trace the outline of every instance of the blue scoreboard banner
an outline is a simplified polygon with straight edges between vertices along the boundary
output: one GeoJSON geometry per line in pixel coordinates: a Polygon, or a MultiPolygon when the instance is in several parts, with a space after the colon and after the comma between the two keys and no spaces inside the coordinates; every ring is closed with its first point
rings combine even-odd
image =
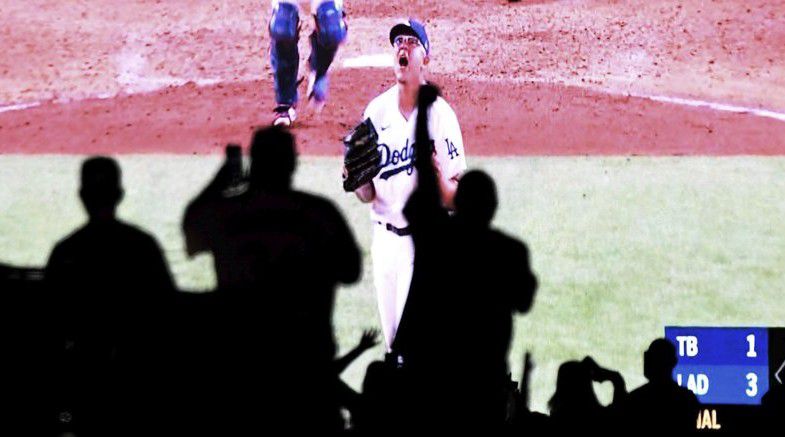
{"type": "Polygon", "coordinates": [[[768,391],[770,386],[784,382],[785,372],[782,368],[785,354],[784,328],[683,327],[669,326],[665,328],[665,337],[671,341],[676,348],[678,361],[673,373],[674,380],[681,386],[688,388],[696,394],[701,403],[716,405],[760,405],[762,396],[768,391]]]}

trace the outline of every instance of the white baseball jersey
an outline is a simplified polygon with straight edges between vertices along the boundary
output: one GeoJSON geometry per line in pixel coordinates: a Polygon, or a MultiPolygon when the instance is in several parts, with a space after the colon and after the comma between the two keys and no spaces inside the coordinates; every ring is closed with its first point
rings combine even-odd
{"type": "MultiPolygon", "coordinates": [[[[407,121],[399,110],[399,89],[397,84],[371,101],[364,113],[363,119],[370,118],[378,133],[378,141],[382,154],[382,169],[373,180],[375,195],[371,210],[372,221],[401,228],[409,226],[402,212],[418,181],[414,166],[415,146],[414,142],[417,114],[416,108],[407,121]]],[[[371,253],[373,264],[373,278],[377,294],[381,325],[387,350],[390,350],[402,316],[411,282],[414,257],[414,247],[411,235],[402,236],[392,232],[384,226],[374,225],[371,253]]],[[[439,97],[429,109],[429,133],[434,142],[435,153],[432,160],[444,179],[449,179],[460,174],[466,167],[462,137],[456,115],[447,103],[439,97]]]]}
{"type": "MultiPolygon", "coordinates": [[[[380,173],[373,179],[375,198],[372,204],[371,215],[372,220],[390,224],[398,228],[405,228],[408,224],[403,214],[403,209],[409,197],[416,187],[417,181],[414,164],[415,147],[414,143],[417,113],[416,108],[407,121],[399,110],[399,89],[397,84],[371,101],[363,114],[363,119],[370,118],[378,134],[378,143],[382,153],[380,173]]],[[[455,112],[444,99],[439,96],[429,110],[428,123],[429,132],[435,147],[434,164],[445,180],[457,176],[467,168],[461,131],[455,112]]]]}

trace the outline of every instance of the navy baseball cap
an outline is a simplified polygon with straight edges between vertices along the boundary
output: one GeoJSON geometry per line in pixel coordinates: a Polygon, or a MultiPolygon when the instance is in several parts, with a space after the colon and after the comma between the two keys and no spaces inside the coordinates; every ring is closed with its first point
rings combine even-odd
{"type": "Polygon", "coordinates": [[[394,39],[400,35],[409,35],[417,37],[420,41],[427,54],[429,54],[430,46],[427,34],[424,25],[418,21],[412,18],[398,23],[391,28],[390,33],[390,43],[394,45],[394,39]]]}

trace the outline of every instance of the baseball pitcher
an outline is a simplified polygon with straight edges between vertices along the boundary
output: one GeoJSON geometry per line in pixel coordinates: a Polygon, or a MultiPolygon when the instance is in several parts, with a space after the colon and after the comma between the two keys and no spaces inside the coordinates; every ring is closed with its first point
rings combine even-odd
{"type": "Polygon", "coordinates": [[[427,68],[430,61],[430,44],[424,25],[411,18],[394,25],[388,34],[394,53],[394,69],[396,84],[370,102],[363,114],[363,121],[345,140],[344,189],[355,193],[362,202],[371,204],[371,218],[373,225],[373,241],[371,251],[374,278],[383,335],[389,353],[408,297],[412,275],[414,250],[410,229],[402,211],[417,182],[414,163],[416,159],[432,159],[439,177],[439,190],[443,202],[448,208],[452,206],[459,176],[467,168],[461,131],[455,113],[445,100],[439,97],[429,110],[428,127],[433,142],[430,146],[433,155],[424,157],[416,156],[414,143],[415,133],[417,96],[421,85],[425,84],[427,68]]]}

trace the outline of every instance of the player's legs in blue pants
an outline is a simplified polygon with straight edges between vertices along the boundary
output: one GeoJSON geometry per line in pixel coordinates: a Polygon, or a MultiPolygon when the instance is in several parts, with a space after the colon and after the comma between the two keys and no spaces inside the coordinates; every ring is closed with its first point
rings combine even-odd
{"type": "Polygon", "coordinates": [[[297,76],[299,65],[299,54],[297,44],[288,42],[276,42],[272,45],[271,52],[271,63],[274,74],[276,102],[280,105],[285,105],[292,106],[298,101],[297,80],[297,76]]]}
{"type": "Polygon", "coordinates": [[[343,11],[340,4],[329,0],[321,2],[315,12],[316,28],[310,36],[311,53],[309,59],[309,68],[311,72],[309,79],[309,98],[318,103],[322,103],[327,99],[329,83],[329,79],[327,73],[341,43],[347,38],[347,28],[343,11]]]}
{"type": "Polygon", "coordinates": [[[270,22],[269,29],[271,39],[270,60],[274,75],[274,82],[275,96],[277,105],[276,112],[278,116],[274,123],[290,125],[294,118],[294,111],[292,107],[298,102],[297,79],[299,64],[299,55],[297,43],[299,36],[299,15],[298,6],[294,4],[281,2],[275,8],[270,22]]]}

